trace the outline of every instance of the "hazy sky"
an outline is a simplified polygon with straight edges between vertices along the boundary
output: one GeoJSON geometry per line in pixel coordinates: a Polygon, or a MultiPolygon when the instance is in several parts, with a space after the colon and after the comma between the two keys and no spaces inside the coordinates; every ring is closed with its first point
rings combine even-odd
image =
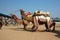
{"type": "Polygon", "coordinates": [[[13,13],[17,15],[17,17],[21,18],[21,16],[19,10],[20,9],[22,9],[26,11],[26,12],[31,11],[29,12],[34,12],[36,10],[40,10],[45,12],[48,11],[50,12],[51,17],[60,17],[60,0],[0,0],[0,13],[6,14],[9,15],[11,13],[13,13]]]}

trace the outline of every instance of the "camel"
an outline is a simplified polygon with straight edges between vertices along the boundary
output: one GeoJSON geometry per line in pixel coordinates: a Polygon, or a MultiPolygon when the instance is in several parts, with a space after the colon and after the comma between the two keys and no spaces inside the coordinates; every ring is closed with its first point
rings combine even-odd
{"type": "MultiPolygon", "coordinates": [[[[32,28],[32,31],[36,31],[38,27],[39,24],[45,24],[46,30],[48,30],[49,31],[51,27],[53,26],[53,31],[55,31],[55,22],[53,20],[52,23],[50,25],[48,25],[47,21],[44,22],[43,21],[40,21],[38,22],[36,21],[36,17],[35,17],[36,15],[35,14],[32,16],[31,17],[28,17],[25,14],[24,10],[20,9],[21,16],[23,21],[24,28],[26,30],[26,26],[28,25],[29,22],[32,22],[34,24],[32,28]],[[25,23],[24,21],[28,22],[28,23],[25,23]],[[48,27],[49,26],[49,27],[48,27]]],[[[39,15],[40,16],[40,15],[39,15]]]]}

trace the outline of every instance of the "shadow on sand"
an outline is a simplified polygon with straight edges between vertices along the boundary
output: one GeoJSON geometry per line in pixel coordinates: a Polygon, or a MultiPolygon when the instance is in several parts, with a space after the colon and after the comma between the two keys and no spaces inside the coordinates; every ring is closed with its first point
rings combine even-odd
{"type": "Polygon", "coordinates": [[[55,36],[59,38],[60,38],[60,30],[56,30],[53,32],[51,33],[55,33],[57,34],[53,36],[55,36]]]}
{"type": "Polygon", "coordinates": [[[19,31],[24,31],[24,29],[22,28],[7,28],[9,29],[19,31]]]}
{"type": "MultiPolygon", "coordinates": [[[[24,28],[7,28],[9,29],[19,31],[24,31],[32,32],[31,28],[26,28],[28,29],[24,30],[24,28]]],[[[47,32],[44,30],[38,30],[35,32],[47,32]]]]}
{"type": "MultiPolygon", "coordinates": [[[[31,29],[32,28],[27,28],[29,29],[25,30],[22,28],[7,28],[9,29],[19,31],[25,31],[32,32],[31,29]]],[[[50,32],[55,33],[57,34],[53,36],[55,36],[59,38],[60,38],[60,30],[56,30],[54,31],[50,31],[50,32]]],[[[35,32],[47,32],[44,30],[38,30],[35,32]]]]}

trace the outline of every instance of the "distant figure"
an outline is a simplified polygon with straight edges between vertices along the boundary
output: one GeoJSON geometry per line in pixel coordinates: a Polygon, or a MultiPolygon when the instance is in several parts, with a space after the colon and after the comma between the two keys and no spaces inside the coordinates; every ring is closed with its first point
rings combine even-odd
{"type": "Polygon", "coordinates": [[[18,20],[20,19],[14,14],[10,14],[12,18],[13,19],[14,19],[15,24],[18,24],[16,25],[20,24],[19,25],[22,24],[22,20],[18,20]]]}
{"type": "Polygon", "coordinates": [[[31,12],[27,12],[25,15],[28,17],[32,17],[32,16],[31,12]]]}
{"type": "Polygon", "coordinates": [[[10,14],[10,16],[15,20],[16,24],[18,19],[17,16],[15,14],[10,14]]]}
{"type": "Polygon", "coordinates": [[[3,17],[3,19],[2,20],[4,25],[7,26],[8,22],[8,18],[7,17],[3,17]]]}
{"type": "Polygon", "coordinates": [[[0,30],[2,27],[2,16],[0,16],[0,30]]]}

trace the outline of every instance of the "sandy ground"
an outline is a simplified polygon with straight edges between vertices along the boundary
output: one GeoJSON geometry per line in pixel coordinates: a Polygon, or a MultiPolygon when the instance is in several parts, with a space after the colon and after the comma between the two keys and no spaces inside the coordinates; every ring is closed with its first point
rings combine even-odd
{"type": "MultiPolygon", "coordinates": [[[[55,32],[48,32],[44,31],[45,29],[44,25],[40,25],[38,29],[40,31],[34,32],[32,32],[23,30],[23,25],[17,25],[19,26],[13,25],[3,26],[1,31],[0,29],[0,40],[60,40],[60,23],[58,23],[56,24],[56,28],[55,32]]],[[[30,29],[32,25],[30,25],[32,24],[28,25],[27,30],[29,27],[30,29]]]]}

